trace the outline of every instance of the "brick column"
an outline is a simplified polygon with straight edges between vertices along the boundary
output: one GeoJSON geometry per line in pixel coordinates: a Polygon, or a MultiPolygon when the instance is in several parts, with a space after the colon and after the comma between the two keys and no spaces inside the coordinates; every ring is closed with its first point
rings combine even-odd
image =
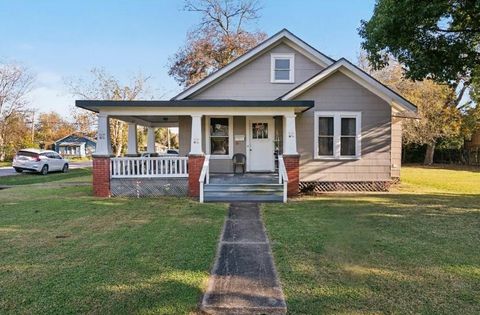
{"type": "Polygon", "coordinates": [[[294,197],[298,195],[299,191],[299,164],[300,154],[295,154],[293,155],[283,155],[285,166],[287,173],[288,178],[287,197],[294,197]]]}
{"type": "Polygon", "coordinates": [[[198,197],[200,193],[200,188],[199,179],[202,168],[204,163],[205,157],[203,154],[190,154],[188,160],[188,174],[189,172],[188,181],[188,195],[191,197],[198,197]]]}
{"type": "Polygon", "coordinates": [[[94,196],[99,197],[111,197],[110,188],[110,157],[97,157],[93,156],[93,190],[94,196]]]}

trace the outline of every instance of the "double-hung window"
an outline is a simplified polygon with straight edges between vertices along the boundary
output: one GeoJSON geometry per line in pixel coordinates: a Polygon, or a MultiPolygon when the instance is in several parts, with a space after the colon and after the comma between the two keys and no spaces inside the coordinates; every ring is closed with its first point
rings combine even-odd
{"type": "Polygon", "coordinates": [[[294,83],[294,54],[285,54],[271,53],[271,83],[294,83]]]}
{"type": "Polygon", "coordinates": [[[358,159],[361,155],[361,112],[325,112],[317,111],[314,116],[315,118],[314,127],[315,133],[314,154],[315,158],[322,159],[358,159]]]}
{"type": "Polygon", "coordinates": [[[207,153],[211,155],[212,158],[232,158],[233,142],[233,126],[231,117],[207,117],[206,126],[206,136],[207,134],[206,149],[207,153]]]}

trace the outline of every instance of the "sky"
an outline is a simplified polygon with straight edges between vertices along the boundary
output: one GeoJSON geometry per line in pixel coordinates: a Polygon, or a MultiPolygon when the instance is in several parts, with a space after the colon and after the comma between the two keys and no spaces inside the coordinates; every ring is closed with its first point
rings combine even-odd
{"type": "MultiPolygon", "coordinates": [[[[74,104],[74,97],[69,94],[65,81],[70,79],[87,78],[90,70],[95,67],[100,67],[126,83],[131,76],[140,72],[151,77],[149,85],[154,96],[159,99],[168,99],[183,89],[168,74],[168,61],[185,41],[186,33],[198,23],[200,18],[196,13],[182,11],[183,0],[0,0],[0,62],[17,62],[27,67],[36,77],[31,96],[31,106],[41,112],[56,111],[67,117],[74,104]]],[[[261,18],[250,28],[263,31],[270,35],[286,28],[325,54],[335,59],[344,57],[356,63],[361,41],[357,30],[362,19],[369,19],[373,12],[374,0],[260,0],[262,4],[261,18]]]]}

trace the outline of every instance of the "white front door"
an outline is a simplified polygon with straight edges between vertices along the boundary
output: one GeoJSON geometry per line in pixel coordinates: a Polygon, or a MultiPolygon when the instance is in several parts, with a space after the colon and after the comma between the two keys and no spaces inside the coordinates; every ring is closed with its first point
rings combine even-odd
{"type": "Polygon", "coordinates": [[[257,117],[248,117],[247,122],[247,134],[248,138],[247,147],[247,170],[252,172],[267,171],[274,171],[274,142],[275,126],[273,118],[257,117]]]}

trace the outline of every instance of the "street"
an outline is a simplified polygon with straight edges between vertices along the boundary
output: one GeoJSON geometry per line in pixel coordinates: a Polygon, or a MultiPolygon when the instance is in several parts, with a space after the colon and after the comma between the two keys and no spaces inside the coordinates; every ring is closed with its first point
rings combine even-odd
{"type": "MultiPolygon", "coordinates": [[[[81,161],[77,162],[73,161],[74,162],[69,162],[69,168],[71,169],[75,169],[88,167],[92,167],[92,161],[81,161]]],[[[16,173],[12,166],[8,167],[0,167],[0,177],[5,176],[13,175],[17,175],[21,173],[16,173]]]]}

